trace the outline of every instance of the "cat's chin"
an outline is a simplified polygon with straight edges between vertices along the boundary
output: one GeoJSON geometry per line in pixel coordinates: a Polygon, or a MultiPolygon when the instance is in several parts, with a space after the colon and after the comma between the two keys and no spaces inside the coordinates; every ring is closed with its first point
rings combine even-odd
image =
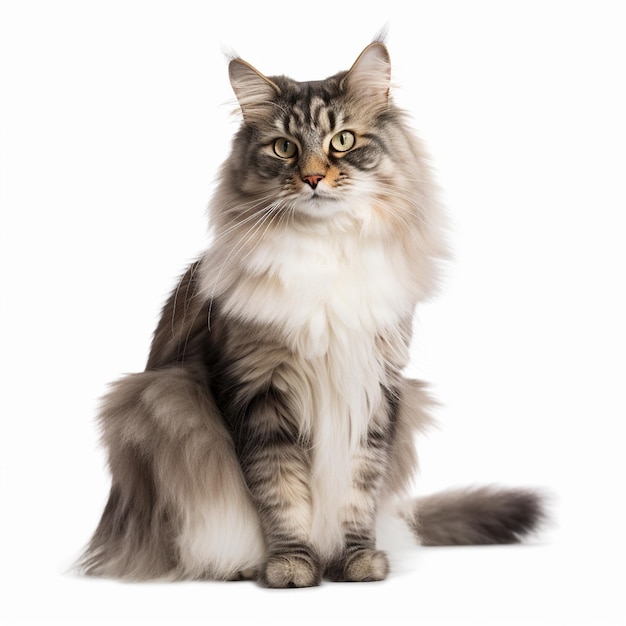
{"type": "Polygon", "coordinates": [[[330,196],[314,195],[305,198],[296,204],[296,210],[301,214],[317,219],[328,219],[340,215],[344,215],[347,211],[347,207],[344,201],[330,196]]]}

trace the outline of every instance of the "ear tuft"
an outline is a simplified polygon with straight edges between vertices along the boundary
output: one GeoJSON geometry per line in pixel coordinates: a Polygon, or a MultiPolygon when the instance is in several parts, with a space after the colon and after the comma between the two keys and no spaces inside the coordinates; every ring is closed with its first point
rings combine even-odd
{"type": "Polygon", "coordinates": [[[253,122],[259,118],[279,93],[280,89],[270,80],[248,63],[239,58],[233,58],[229,64],[229,76],[231,85],[240,105],[244,119],[248,123],[253,122]]]}
{"type": "Polygon", "coordinates": [[[359,56],[347,74],[345,80],[350,90],[354,92],[359,99],[365,99],[375,105],[385,105],[388,100],[391,74],[391,67],[390,58],[386,47],[382,41],[378,40],[367,46],[359,56]]]}

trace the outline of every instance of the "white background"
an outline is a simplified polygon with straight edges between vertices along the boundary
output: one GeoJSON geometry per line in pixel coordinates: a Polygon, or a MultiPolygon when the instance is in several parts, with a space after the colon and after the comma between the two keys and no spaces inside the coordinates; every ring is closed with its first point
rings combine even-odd
{"type": "Polygon", "coordinates": [[[0,4],[2,336],[0,616],[8,625],[26,619],[42,623],[252,623],[575,624],[624,623],[624,445],[626,350],[625,246],[626,180],[626,24],[619,1],[371,2],[144,2],[4,2],[0,4]],[[541,486],[552,493],[553,524],[532,546],[419,550],[383,584],[328,584],[312,590],[270,591],[249,583],[126,584],[80,578],[66,572],[94,529],[106,498],[109,482],[93,416],[108,381],[143,367],[159,310],[180,271],[207,245],[205,208],[236,124],[222,47],[232,48],[266,74],[285,73],[301,80],[318,79],[346,68],[387,21],[397,101],[409,110],[432,155],[452,225],[450,240],[456,258],[448,267],[440,296],[417,312],[413,373],[433,383],[439,428],[421,442],[422,474],[415,491],[486,482],[541,486]]]}

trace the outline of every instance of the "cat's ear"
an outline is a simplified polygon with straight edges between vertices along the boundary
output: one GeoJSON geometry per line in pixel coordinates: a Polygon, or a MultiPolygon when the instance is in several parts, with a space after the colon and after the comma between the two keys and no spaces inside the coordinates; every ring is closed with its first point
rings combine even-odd
{"type": "Polygon", "coordinates": [[[229,76],[231,84],[239,103],[245,122],[250,123],[262,117],[268,106],[280,92],[279,88],[270,80],[249,64],[241,59],[235,58],[229,62],[229,76]]]}
{"type": "Polygon", "coordinates": [[[344,79],[352,93],[356,95],[358,99],[363,99],[378,106],[387,104],[389,94],[391,71],[390,58],[386,46],[380,41],[375,41],[365,48],[346,75],[344,79]]]}

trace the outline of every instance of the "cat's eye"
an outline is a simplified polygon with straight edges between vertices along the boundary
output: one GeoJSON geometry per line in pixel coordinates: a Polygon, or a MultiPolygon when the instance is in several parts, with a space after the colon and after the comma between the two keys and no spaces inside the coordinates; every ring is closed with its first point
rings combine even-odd
{"type": "Polygon", "coordinates": [[[334,151],[339,152],[346,152],[354,147],[356,141],[355,136],[352,132],[348,131],[341,131],[333,136],[330,141],[331,147],[334,151]]]}
{"type": "Polygon", "coordinates": [[[297,155],[298,149],[295,143],[285,138],[280,138],[275,141],[274,146],[274,151],[276,155],[282,158],[287,159],[292,158],[297,155]]]}

